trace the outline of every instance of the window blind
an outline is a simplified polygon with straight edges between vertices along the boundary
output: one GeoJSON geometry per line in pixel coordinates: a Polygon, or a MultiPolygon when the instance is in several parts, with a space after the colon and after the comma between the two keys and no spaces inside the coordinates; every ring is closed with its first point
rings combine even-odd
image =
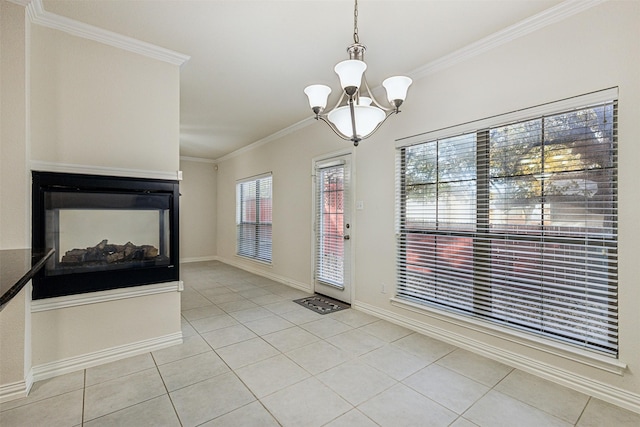
{"type": "Polygon", "coordinates": [[[398,182],[398,297],[483,319],[510,327],[608,354],[617,354],[617,102],[613,100],[495,126],[489,126],[459,135],[445,137],[399,148],[397,158],[398,182]]]}
{"type": "Polygon", "coordinates": [[[237,255],[250,258],[269,263],[272,261],[272,176],[269,174],[241,181],[236,184],[236,216],[237,238],[237,255]]]}

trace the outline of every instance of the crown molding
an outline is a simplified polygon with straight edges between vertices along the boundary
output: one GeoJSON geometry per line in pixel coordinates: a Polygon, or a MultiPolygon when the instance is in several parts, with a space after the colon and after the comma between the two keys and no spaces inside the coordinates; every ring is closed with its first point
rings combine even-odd
{"type": "Polygon", "coordinates": [[[215,160],[216,163],[228,160],[235,157],[252,150],[290,134],[307,127],[315,122],[314,117],[309,117],[257,141],[230,153],[215,160]]]}
{"type": "MultiPolygon", "coordinates": [[[[558,22],[603,3],[609,0],[568,0],[484,38],[477,41],[449,54],[430,62],[408,74],[412,79],[417,80],[431,74],[438,72],[469,59],[534,32],[554,23],[558,22]]],[[[312,116],[249,145],[216,159],[216,162],[221,162],[238,156],[284,136],[304,128],[315,122],[312,116]]],[[[379,86],[372,91],[381,90],[379,86]]]]}
{"type": "Polygon", "coordinates": [[[48,12],[45,10],[41,0],[9,0],[13,2],[25,6],[31,23],[68,33],[68,34],[97,42],[175,65],[181,66],[190,59],[190,56],[167,49],[145,42],[65,17],[48,12]]]}
{"type": "Polygon", "coordinates": [[[437,72],[496,48],[500,46],[539,30],[603,3],[608,0],[568,0],[541,12],[515,24],[468,45],[460,49],[428,63],[408,74],[411,78],[418,79],[437,72]]]}
{"type": "Polygon", "coordinates": [[[198,157],[184,156],[180,156],[180,160],[182,161],[186,161],[203,163],[216,164],[217,162],[216,160],[212,159],[198,157]]]}

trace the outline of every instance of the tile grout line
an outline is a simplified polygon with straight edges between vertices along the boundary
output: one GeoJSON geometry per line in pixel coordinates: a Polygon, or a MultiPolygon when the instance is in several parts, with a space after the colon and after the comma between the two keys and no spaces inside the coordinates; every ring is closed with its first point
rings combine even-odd
{"type": "MultiPolygon", "coordinates": [[[[502,391],[496,389],[497,386],[506,380],[507,377],[519,369],[514,368],[499,381],[489,390],[482,397],[486,396],[489,392],[494,391],[523,404],[533,409],[556,419],[560,421],[565,423],[570,424],[569,422],[547,411],[546,410],[531,403],[523,400],[518,397],[512,395],[502,391]]],[[[578,425],[577,424],[579,420],[591,399],[590,395],[585,405],[581,412],[580,416],[574,425],[578,425]]]]}
{"type": "Polygon", "coordinates": [[[575,423],[574,426],[578,426],[580,424],[580,420],[581,420],[588,406],[593,398],[592,396],[589,396],[580,414],[577,418],[575,423]]]}
{"type": "MultiPolygon", "coordinates": [[[[280,422],[263,403],[260,398],[257,397],[253,391],[238,375],[235,371],[217,352],[212,346],[201,334],[201,333],[194,328],[196,333],[211,349],[214,354],[219,358],[236,378],[253,396],[255,400],[232,410],[228,412],[221,414],[214,418],[206,421],[202,424],[209,422],[226,415],[239,409],[245,407],[251,403],[258,402],[281,427],[282,425],[280,422]]],[[[211,303],[218,307],[215,303],[211,303]]],[[[228,313],[225,311],[226,315],[228,313]]]]}
{"type": "MultiPolygon", "coordinates": [[[[311,373],[298,364],[295,360],[292,359],[283,352],[276,348],[264,339],[262,335],[258,335],[257,337],[267,344],[276,349],[279,353],[292,362],[297,366],[298,366],[304,370],[311,376],[306,379],[311,378],[315,378],[319,381],[326,386],[328,386],[318,379],[316,374],[311,373]]],[[[343,322],[338,319],[333,319],[351,328],[350,330],[361,330],[362,332],[382,340],[383,339],[376,336],[376,335],[363,329],[361,329],[369,324],[362,325],[358,327],[354,327],[345,322],[343,322]]],[[[326,338],[318,336],[307,330],[302,326],[304,324],[295,324],[294,322],[294,327],[298,327],[314,335],[321,341],[323,341],[332,345],[332,344],[328,342],[326,338]]],[[[380,394],[394,386],[401,384],[405,386],[411,388],[402,382],[402,380],[397,380],[393,378],[394,383],[392,386],[380,392],[376,396],[380,394]]],[[[329,421],[329,423],[334,420],[352,410],[357,410],[357,406],[350,403],[351,402],[345,401],[352,407],[348,411],[335,417],[333,420],[329,421]]],[[[256,397],[257,401],[261,403],[264,408],[264,404],[262,402],[253,392],[236,374],[236,376],[255,397],[256,397]]],[[[445,357],[453,351],[455,351],[455,349],[441,356],[427,365],[428,366],[434,364],[439,360],[445,357]]],[[[231,313],[216,305],[215,301],[211,301],[210,299],[203,295],[203,297],[210,301],[214,305],[222,309],[226,314],[231,315],[231,313]]],[[[437,405],[442,407],[454,413],[455,412],[435,401],[425,396],[428,399],[432,401],[437,405]]],[[[362,355],[358,355],[350,359],[350,361],[358,360],[362,355]]],[[[403,337],[397,339],[390,342],[385,341],[385,345],[389,345],[396,341],[397,341],[403,337]]],[[[203,340],[204,338],[199,331],[196,330],[196,332],[203,340]]],[[[283,317],[276,313],[273,314],[284,319],[283,317]]],[[[377,349],[373,349],[364,354],[367,354],[377,349]]],[[[207,342],[214,352],[216,350],[207,342]]],[[[338,365],[338,366],[348,362],[349,361],[345,361],[338,365]]],[[[459,414],[455,414],[458,415],[456,419],[463,416],[459,414]]],[[[238,322],[242,325],[246,327],[243,322],[238,322]]],[[[269,410],[265,407],[266,410],[273,416],[269,410]]],[[[233,373],[234,371],[234,375],[236,371],[230,368],[233,373]]],[[[380,371],[374,367],[371,368],[380,371]]],[[[387,374],[381,371],[380,372],[386,375],[387,374]]],[[[304,381],[304,380],[296,382],[298,383],[304,381]]],[[[321,321],[322,318],[316,319],[321,321]]],[[[365,365],[370,366],[366,362],[365,365]]],[[[261,307],[260,303],[257,305],[261,307]]],[[[304,323],[310,323],[309,321],[304,323]]],[[[373,395],[370,399],[374,397],[373,395]]],[[[366,417],[371,419],[368,416],[366,417]]],[[[274,418],[275,420],[275,415],[274,418]]]]}
{"type": "Polygon", "coordinates": [[[81,426],[84,426],[84,415],[85,411],[86,395],[86,385],[87,369],[83,369],[83,387],[82,400],[81,421],[81,426]]]}
{"type": "MultiPolygon", "coordinates": [[[[318,379],[316,374],[310,372],[302,366],[301,366],[294,360],[290,358],[287,354],[274,346],[266,340],[264,339],[263,335],[256,334],[256,338],[260,338],[264,342],[279,352],[279,355],[284,356],[288,360],[295,364],[297,366],[304,370],[310,376],[306,378],[289,385],[289,386],[297,384],[302,382],[310,378],[316,378],[321,384],[325,384],[318,379]]],[[[279,425],[282,425],[275,415],[266,407],[262,401],[262,399],[255,395],[253,391],[238,375],[234,369],[232,369],[221,357],[221,359],[229,368],[233,372],[236,377],[251,393],[255,397],[257,402],[268,412],[279,425]]],[[[340,414],[332,420],[329,421],[329,423],[343,415],[352,410],[357,410],[356,406],[345,400],[352,408],[348,410],[341,414],[340,414]]],[[[196,332],[209,346],[213,350],[215,354],[218,354],[214,348],[206,340],[199,331],[196,330],[196,332]]],[[[229,312],[220,307],[214,301],[208,300],[215,306],[219,308],[228,315],[231,315],[232,312],[229,312]]],[[[300,324],[296,324],[294,322],[292,327],[284,329],[290,329],[296,327],[306,330],[300,324]]],[[[278,313],[271,313],[275,316],[282,319],[287,320],[278,313]]],[[[325,338],[316,335],[312,333],[314,335],[321,341],[327,342],[325,338]]],[[[245,327],[247,327],[243,322],[239,321],[239,324],[245,327]]],[[[277,391],[275,391],[264,397],[266,397],[272,394],[277,393],[277,391]]],[[[351,325],[347,325],[353,330],[356,330],[351,325]]],[[[219,417],[213,418],[215,419],[226,414],[223,414],[222,413],[219,417]]],[[[263,305],[256,304],[260,307],[263,305]]],[[[253,363],[260,363],[260,361],[253,363]]],[[[190,323],[186,318],[185,320],[190,323]]],[[[272,333],[278,332],[277,330],[272,333]]],[[[289,299],[284,301],[290,301],[289,299]]],[[[305,323],[310,323],[309,321],[305,323]]],[[[277,355],[272,357],[277,357],[277,355]]],[[[249,364],[245,366],[250,366],[249,364]]],[[[321,320],[321,318],[317,320],[321,320]]]]}
{"type": "Polygon", "coordinates": [[[166,384],[164,378],[161,373],[157,362],[152,352],[149,353],[153,361],[159,376],[162,382],[166,392],[166,394],[170,401],[175,414],[181,427],[183,426],[182,420],[181,419],[178,413],[172,398],[170,394],[166,384]]]}

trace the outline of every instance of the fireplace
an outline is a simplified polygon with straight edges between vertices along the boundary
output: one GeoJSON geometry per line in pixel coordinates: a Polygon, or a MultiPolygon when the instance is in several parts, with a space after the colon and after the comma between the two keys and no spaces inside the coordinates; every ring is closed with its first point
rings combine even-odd
{"type": "Polygon", "coordinates": [[[179,194],[178,181],[72,174],[34,171],[32,195],[32,248],[54,248],[55,253],[40,272],[33,279],[33,299],[40,299],[179,280],[178,235],[178,216],[179,194]]]}

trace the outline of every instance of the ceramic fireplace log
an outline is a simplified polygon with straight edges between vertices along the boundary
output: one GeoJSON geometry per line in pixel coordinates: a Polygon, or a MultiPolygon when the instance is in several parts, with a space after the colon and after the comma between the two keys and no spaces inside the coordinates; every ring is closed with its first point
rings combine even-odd
{"type": "Polygon", "coordinates": [[[61,263],[68,265],[74,265],[90,263],[104,263],[108,264],[141,260],[150,260],[156,258],[159,252],[157,248],[151,245],[143,245],[139,246],[129,242],[123,245],[111,244],[105,239],[93,247],[89,247],[84,249],[73,249],[68,251],[62,256],[61,263]]]}

